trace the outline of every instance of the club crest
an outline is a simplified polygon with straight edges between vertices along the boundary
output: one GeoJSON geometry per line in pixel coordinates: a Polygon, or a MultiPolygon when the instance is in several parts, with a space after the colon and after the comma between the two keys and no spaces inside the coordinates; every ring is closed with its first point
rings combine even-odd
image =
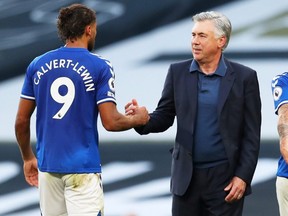
{"type": "Polygon", "coordinates": [[[274,101],[280,100],[278,99],[281,97],[282,93],[282,88],[278,86],[276,88],[275,86],[273,93],[274,101]]]}

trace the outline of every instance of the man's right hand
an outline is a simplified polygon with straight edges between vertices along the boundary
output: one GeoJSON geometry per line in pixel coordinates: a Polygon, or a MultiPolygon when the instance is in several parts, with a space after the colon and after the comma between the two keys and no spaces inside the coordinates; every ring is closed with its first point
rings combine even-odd
{"type": "Polygon", "coordinates": [[[25,178],[28,184],[32,186],[38,187],[38,171],[37,160],[35,157],[30,160],[24,160],[24,164],[23,167],[25,178]]]}

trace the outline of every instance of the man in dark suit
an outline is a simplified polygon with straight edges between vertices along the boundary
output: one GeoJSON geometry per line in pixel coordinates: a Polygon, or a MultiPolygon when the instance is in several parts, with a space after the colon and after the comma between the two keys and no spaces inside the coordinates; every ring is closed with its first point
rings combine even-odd
{"type": "MultiPolygon", "coordinates": [[[[192,38],[191,45],[194,58],[170,65],[161,98],[155,111],[151,113],[149,122],[143,127],[135,128],[139,134],[147,134],[153,132],[163,132],[173,125],[175,115],[177,119],[177,133],[174,147],[172,151],[172,166],[171,189],[173,195],[172,216],[242,216],[244,197],[251,193],[251,184],[258,158],[260,142],[261,112],[261,105],[257,75],[255,71],[243,65],[227,60],[222,52],[227,47],[231,32],[231,24],[228,18],[221,14],[213,11],[197,14],[192,18],[195,24],[192,30],[192,38]]],[[[133,100],[126,105],[126,114],[133,114],[134,108],[138,106],[137,101],[133,100]]]]}

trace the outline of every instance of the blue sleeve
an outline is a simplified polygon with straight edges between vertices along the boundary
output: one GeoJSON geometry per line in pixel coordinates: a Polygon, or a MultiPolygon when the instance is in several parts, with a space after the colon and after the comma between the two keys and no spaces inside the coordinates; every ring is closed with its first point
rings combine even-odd
{"type": "Polygon", "coordinates": [[[103,69],[102,67],[101,74],[97,82],[97,89],[96,98],[97,104],[100,104],[108,101],[116,103],[115,92],[115,88],[114,84],[115,80],[115,76],[112,65],[106,60],[104,60],[103,69]]]}
{"type": "Polygon", "coordinates": [[[35,100],[35,96],[33,88],[33,81],[32,77],[33,73],[33,61],[28,67],[26,73],[24,82],[21,93],[21,98],[29,99],[31,100],[35,100]]]}
{"type": "Polygon", "coordinates": [[[281,105],[288,103],[288,73],[286,72],[282,74],[274,77],[272,81],[272,91],[274,102],[274,108],[275,114],[278,114],[278,111],[281,105]]]}

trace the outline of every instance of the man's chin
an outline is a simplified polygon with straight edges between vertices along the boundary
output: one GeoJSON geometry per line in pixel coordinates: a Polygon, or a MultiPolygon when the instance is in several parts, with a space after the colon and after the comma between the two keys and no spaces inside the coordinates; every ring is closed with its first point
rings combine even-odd
{"type": "Polygon", "coordinates": [[[201,61],[202,58],[198,55],[197,54],[193,54],[193,58],[197,61],[201,61]]]}

